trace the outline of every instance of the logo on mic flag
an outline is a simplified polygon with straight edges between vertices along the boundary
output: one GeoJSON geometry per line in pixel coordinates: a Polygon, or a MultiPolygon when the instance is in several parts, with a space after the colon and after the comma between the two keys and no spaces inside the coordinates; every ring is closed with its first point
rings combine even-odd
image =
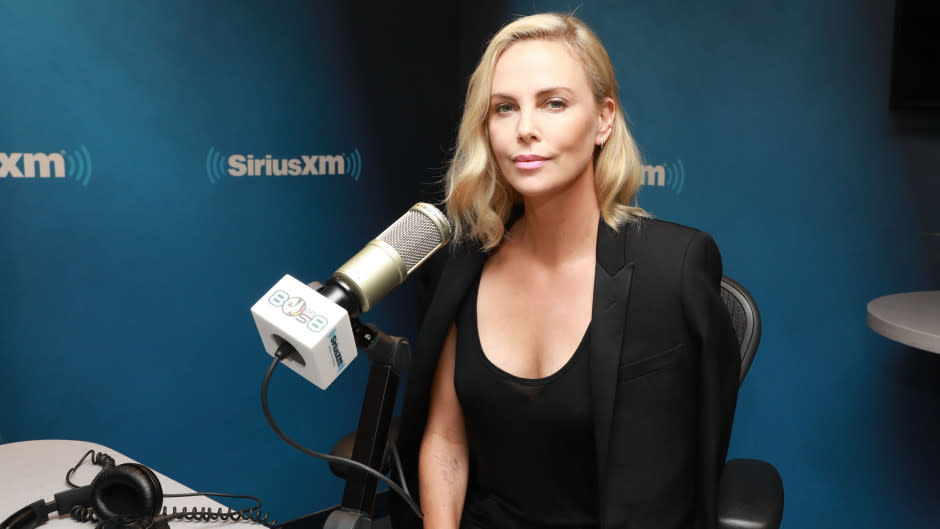
{"type": "Polygon", "coordinates": [[[303,154],[296,157],[276,158],[272,155],[238,154],[227,155],[217,151],[213,145],[208,151],[206,159],[206,172],[210,183],[215,184],[227,176],[236,178],[247,177],[308,176],[320,176],[343,175],[350,177],[357,182],[362,172],[362,157],[357,147],[348,153],[332,154],[303,154]]]}
{"type": "Polygon", "coordinates": [[[333,361],[336,368],[338,372],[342,370],[345,366],[338,344],[338,341],[335,330],[330,332],[329,338],[330,348],[333,355],[333,361]]]}
{"type": "Polygon", "coordinates": [[[322,331],[330,322],[323,314],[318,314],[310,307],[308,307],[306,301],[300,297],[294,297],[282,290],[276,290],[268,299],[269,303],[274,306],[280,308],[285,315],[305,325],[308,330],[315,333],[322,331]]]}

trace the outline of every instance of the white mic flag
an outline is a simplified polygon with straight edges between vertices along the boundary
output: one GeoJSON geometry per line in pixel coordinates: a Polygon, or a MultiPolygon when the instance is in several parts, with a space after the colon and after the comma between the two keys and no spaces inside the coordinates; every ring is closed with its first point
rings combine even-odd
{"type": "Polygon", "coordinates": [[[252,307],[251,311],[266,351],[273,356],[283,341],[289,342],[298,352],[286,358],[284,364],[321,389],[326,389],[358,354],[349,316],[346,310],[328,299],[309,286],[289,275],[285,276],[252,307]]]}

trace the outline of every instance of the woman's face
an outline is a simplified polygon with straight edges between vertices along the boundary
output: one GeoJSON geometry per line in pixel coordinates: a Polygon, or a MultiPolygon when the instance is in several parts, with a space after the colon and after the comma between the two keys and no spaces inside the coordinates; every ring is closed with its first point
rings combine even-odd
{"type": "Polygon", "coordinates": [[[487,123],[490,143],[502,173],[510,185],[524,197],[538,197],[563,191],[582,178],[590,178],[593,184],[593,157],[595,146],[601,144],[609,134],[613,103],[608,97],[601,106],[596,104],[585,69],[563,44],[546,40],[527,40],[512,44],[502,54],[495,65],[487,123]]]}

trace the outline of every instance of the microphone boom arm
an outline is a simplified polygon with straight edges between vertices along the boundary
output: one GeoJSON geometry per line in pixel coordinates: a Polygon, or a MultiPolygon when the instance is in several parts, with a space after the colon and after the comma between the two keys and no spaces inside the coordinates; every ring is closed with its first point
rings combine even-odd
{"type": "MultiPolygon", "coordinates": [[[[384,463],[389,436],[389,431],[400,377],[402,373],[410,367],[412,349],[405,338],[389,336],[373,325],[356,320],[352,320],[353,332],[358,348],[367,354],[370,364],[370,370],[351,458],[380,472],[384,463]]],[[[360,471],[351,470],[348,475],[340,508],[330,514],[323,529],[368,529],[371,525],[375,502],[377,479],[360,471]]]]}
{"type": "Polygon", "coordinates": [[[411,355],[411,348],[409,343],[405,338],[389,336],[373,325],[368,323],[361,322],[358,318],[352,321],[353,332],[357,346],[360,350],[366,352],[371,365],[388,365],[399,376],[410,367],[411,355]]]}

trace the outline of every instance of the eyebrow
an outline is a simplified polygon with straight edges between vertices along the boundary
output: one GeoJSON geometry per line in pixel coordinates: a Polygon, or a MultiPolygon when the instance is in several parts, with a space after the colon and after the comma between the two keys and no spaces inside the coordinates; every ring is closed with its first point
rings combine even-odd
{"type": "MultiPolygon", "coordinates": [[[[536,97],[539,98],[558,92],[565,92],[569,94],[573,94],[573,90],[563,86],[559,86],[557,87],[545,88],[536,93],[536,97]]],[[[491,100],[496,99],[510,99],[514,100],[516,98],[512,95],[501,93],[492,93],[491,96],[491,100]]]]}

